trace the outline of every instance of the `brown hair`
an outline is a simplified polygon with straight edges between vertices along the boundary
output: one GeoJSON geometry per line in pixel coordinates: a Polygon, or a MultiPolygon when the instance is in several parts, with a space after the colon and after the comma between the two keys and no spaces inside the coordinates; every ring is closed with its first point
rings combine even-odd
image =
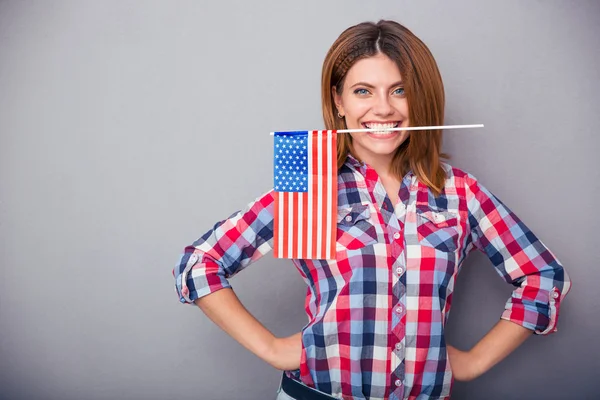
{"type": "MultiPolygon", "coordinates": [[[[384,54],[397,64],[401,75],[408,104],[410,126],[434,126],[443,124],[444,114],[444,91],[442,79],[432,54],[424,43],[405,27],[394,21],[381,20],[377,23],[365,22],[346,29],[333,44],[326,56],[322,70],[322,111],[326,129],[347,129],[345,120],[337,117],[337,110],[333,100],[332,87],[335,87],[338,94],[342,93],[345,77],[348,71],[356,61],[379,54],[384,54]]],[[[397,149],[392,161],[391,172],[400,180],[410,170],[438,196],[443,187],[446,175],[442,167],[440,158],[450,158],[441,152],[442,134],[441,130],[426,130],[424,131],[411,131],[406,141],[397,149]]],[[[341,134],[338,137],[338,170],[342,166],[351,150],[351,135],[341,134]]]]}

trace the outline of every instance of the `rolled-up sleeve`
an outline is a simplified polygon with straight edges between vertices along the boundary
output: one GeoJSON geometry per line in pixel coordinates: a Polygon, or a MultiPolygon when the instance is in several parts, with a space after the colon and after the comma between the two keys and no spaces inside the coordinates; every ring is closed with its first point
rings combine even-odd
{"type": "Polygon", "coordinates": [[[487,255],[498,273],[502,278],[516,287],[507,302],[501,318],[516,323],[541,335],[556,332],[560,305],[572,285],[564,268],[555,256],[517,216],[494,195],[479,183],[475,177],[468,175],[466,189],[470,233],[469,238],[473,245],[487,255]]]}
{"type": "Polygon", "coordinates": [[[192,303],[197,299],[221,289],[231,287],[228,279],[272,250],[273,224],[273,191],[271,190],[252,202],[244,209],[233,214],[228,218],[215,224],[213,228],[192,244],[186,247],[181,255],[178,263],[173,270],[177,295],[181,303],[192,303]]]}

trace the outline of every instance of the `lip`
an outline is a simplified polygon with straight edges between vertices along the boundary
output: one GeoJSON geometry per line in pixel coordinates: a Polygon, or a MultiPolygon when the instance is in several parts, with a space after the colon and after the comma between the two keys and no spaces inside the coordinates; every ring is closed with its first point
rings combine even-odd
{"type": "Polygon", "coordinates": [[[387,140],[395,138],[400,135],[401,132],[397,131],[381,134],[378,134],[370,132],[366,132],[366,135],[370,138],[377,140],[387,140]]]}

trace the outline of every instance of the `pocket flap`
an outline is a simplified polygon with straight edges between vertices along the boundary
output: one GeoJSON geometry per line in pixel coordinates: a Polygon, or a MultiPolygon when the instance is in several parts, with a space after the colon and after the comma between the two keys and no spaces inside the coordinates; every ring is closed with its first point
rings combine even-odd
{"type": "Polygon", "coordinates": [[[338,207],[337,222],[346,225],[354,225],[357,221],[362,220],[368,220],[370,216],[370,210],[368,204],[355,204],[350,207],[338,207]]]}
{"type": "Polygon", "coordinates": [[[418,211],[418,215],[440,227],[449,226],[453,226],[457,225],[458,221],[458,214],[450,211],[436,211],[428,210],[426,211],[418,211]]]}

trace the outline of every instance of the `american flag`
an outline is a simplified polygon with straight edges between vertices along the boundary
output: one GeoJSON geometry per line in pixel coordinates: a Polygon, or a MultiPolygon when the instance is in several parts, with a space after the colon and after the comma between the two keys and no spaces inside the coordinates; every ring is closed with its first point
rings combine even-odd
{"type": "Polygon", "coordinates": [[[335,246],[337,219],[337,154],[336,131],[322,131],[275,132],[274,149],[274,188],[275,192],[274,215],[274,257],[279,258],[318,259],[335,259],[335,246]]]}

